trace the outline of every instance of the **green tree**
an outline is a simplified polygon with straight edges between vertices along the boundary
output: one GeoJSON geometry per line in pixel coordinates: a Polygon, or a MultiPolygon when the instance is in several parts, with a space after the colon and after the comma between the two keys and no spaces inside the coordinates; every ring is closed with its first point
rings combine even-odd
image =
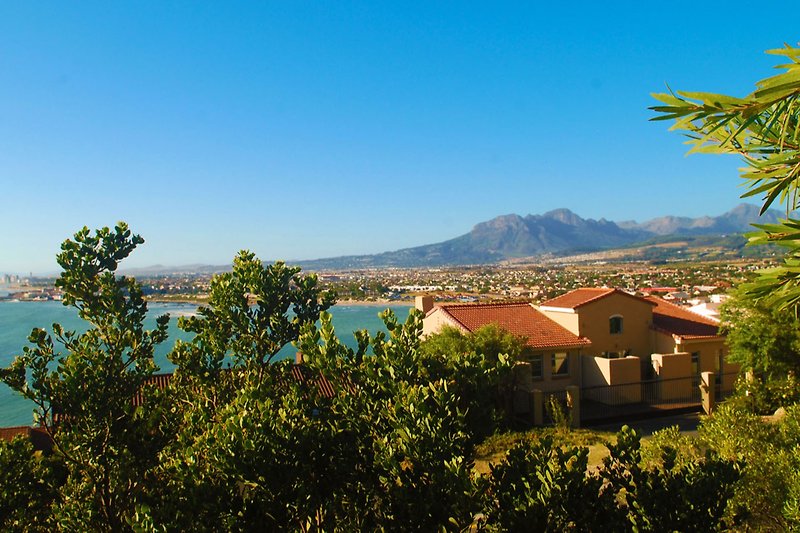
{"type": "Polygon", "coordinates": [[[115,275],[117,267],[144,239],[132,234],[123,222],[113,229],[103,228],[93,234],[85,227],[64,243],[57,259],[63,270],[55,285],[64,292],[63,305],[75,307],[89,327],[83,334],[65,330],[58,324],[53,324],[55,339],[43,329],[34,329],[29,338],[30,343],[3,373],[3,381],[36,404],[36,419],[52,437],[59,457],[64,461],[68,474],[56,516],[64,528],[79,530],[120,530],[129,519],[144,489],[141,474],[155,464],[157,453],[163,442],[152,417],[161,410],[157,397],[146,396],[142,405],[135,406],[133,400],[157,368],[153,360],[154,347],[166,339],[168,315],[158,317],[155,330],[146,330],[143,325],[148,310],[140,287],[134,279],[115,275]]]}
{"type": "Polygon", "coordinates": [[[525,441],[519,443],[512,448],[502,462],[491,466],[491,472],[484,495],[484,512],[488,529],[500,531],[591,531],[595,530],[614,531],[624,530],[624,513],[618,508],[613,488],[609,485],[604,486],[603,478],[595,474],[588,474],[588,448],[567,447],[563,450],[549,436],[537,442],[525,441]]]}
{"type": "Polygon", "coordinates": [[[472,442],[477,444],[502,426],[504,414],[500,400],[509,384],[512,365],[521,355],[525,347],[525,339],[514,335],[494,324],[488,324],[471,333],[465,333],[455,328],[445,327],[441,331],[426,337],[420,344],[421,357],[418,373],[432,379],[446,379],[459,397],[472,442]]]}
{"type": "Polygon", "coordinates": [[[338,389],[330,408],[337,413],[343,431],[353,436],[357,459],[353,471],[360,473],[351,485],[351,493],[338,495],[349,500],[344,529],[361,530],[387,529],[419,531],[442,530],[460,530],[468,526],[479,509],[469,457],[471,442],[457,386],[451,376],[445,377],[428,372],[426,362],[430,357],[421,350],[422,315],[413,309],[405,323],[399,323],[393,313],[387,310],[381,316],[389,333],[388,339],[382,331],[371,337],[365,331],[355,332],[360,346],[356,351],[345,346],[335,337],[329,316],[323,314],[321,330],[309,327],[299,343],[309,365],[334,379],[342,380],[347,386],[338,389]]]}
{"type": "Polygon", "coordinates": [[[800,445],[800,406],[796,405],[787,408],[786,416],[780,420],[766,421],[761,417],[732,403],[726,402],[717,409],[712,416],[704,418],[699,428],[699,443],[701,447],[712,450],[724,459],[741,463],[741,479],[733,485],[727,513],[729,521],[743,531],[793,531],[800,526],[800,516],[797,497],[800,493],[800,477],[796,476],[800,469],[800,455],[797,450],[800,445]]]}
{"type": "Polygon", "coordinates": [[[335,292],[321,290],[316,275],[300,275],[300,269],[280,262],[265,266],[254,254],[242,250],[234,260],[232,271],[212,277],[208,305],[201,308],[196,316],[179,319],[179,327],[196,335],[190,342],[178,342],[169,357],[178,367],[168,393],[173,401],[169,423],[177,438],[161,453],[161,465],[150,474],[152,488],[140,520],[171,523],[180,529],[247,530],[258,527],[302,529],[308,523],[319,523],[329,517],[317,492],[332,492],[337,481],[347,479],[337,467],[352,464],[335,460],[344,442],[322,415],[321,403],[325,402],[313,387],[305,386],[292,377],[292,361],[273,361],[274,357],[285,345],[297,340],[302,328],[315,322],[335,301],[335,292]],[[337,472],[337,476],[320,476],[320,472],[337,472]]]}
{"type": "Polygon", "coordinates": [[[788,372],[792,371],[796,373],[800,370],[800,321],[793,310],[769,306],[756,301],[743,291],[738,291],[733,298],[724,303],[721,309],[721,320],[729,351],[729,360],[741,364],[745,370],[752,370],[769,378],[786,378],[788,372]]]}
{"type": "Polygon", "coordinates": [[[800,104],[800,49],[787,45],[783,48],[766,52],[780,57],[786,62],[780,66],[784,72],[758,82],[755,91],[743,98],[703,92],[674,92],[652,95],[663,104],[650,108],[660,114],[652,120],[675,120],[671,129],[686,132],[692,152],[740,155],[745,164],[741,176],[747,189],[743,197],[762,196],[762,214],[776,202],[783,206],[787,219],[778,224],[755,225],[760,230],[749,235],[750,244],[776,243],[788,248],[782,265],[761,271],[757,280],[746,288],[757,299],[765,298],[781,307],[796,307],[800,302],[800,220],[789,218],[800,205],[800,104]]]}
{"type": "Polygon", "coordinates": [[[250,366],[260,370],[286,345],[296,340],[303,325],[317,320],[320,314],[335,304],[336,294],[331,291],[323,291],[319,286],[316,275],[300,276],[300,267],[288,267],[282,261],[266,266],[251,252],[241,251],[234,260],[232,272],[215,275],[211,280],[208,305],[201,307],[197,316],[180,318],[179,327],[185,331],[195,333],[192,343],[179,343],[169,356],[182,372],[197,376],[215,376],[225,362],[234,367],[250,366]]]}

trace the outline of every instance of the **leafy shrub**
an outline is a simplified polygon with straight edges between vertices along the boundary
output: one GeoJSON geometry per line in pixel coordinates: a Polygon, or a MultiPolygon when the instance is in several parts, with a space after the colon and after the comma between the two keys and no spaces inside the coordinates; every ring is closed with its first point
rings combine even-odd
{"type": "Polygon", "coordinates": [[[601,473],[609,485],[615,488],[618,500],[627,514],[627,523],[635,531],[706,531],[725,528],[722,519],[732,492],[732,486],[739,476],[737,463],[720,457],[710,451],[701,459],[678,461],[676,449],[670,446],[664,447],[656,464],[647,467],[642,465],[640,436],[625,425],[618,434],[616,444],[609,444],[610,456],[605,460],[601,473]]]}
{"type": "Polygon", "coordinates": [[[522,441],[510,449],[505,460],[498,465],[493,465],[484,504],[486,522],[490,529],[501,531],[562,531],[586,528],[589,524],[596,523],[612,524],[608,518],[616,512],[613,492],[603,489],[603,480],[596,476],[587,476],[588,448],[569,447],[563,450],[548,436],[539,441],[522,441]]]}
{"type": "Polygon", "coordinates": [[[51,507],[59,498],[58,488],[65,482],[66,471],[58,459],[35,451],[27,438],[18,437],[9,442],[0,440],[0,529],[4,531],[51,531],[55,526],[51,512],[51,507]]]}
{"type": "Polygon", "coordinates": [[[641,454],[641,458],[643,466],[663,466],[664,453],[671,450],[675,452],[675,460],[677,464],[683,465],[689,462],[701,459],[703,455],[697,445],[695,439],[685,434],[681,433],[679,426],[675,425],[661,430],[655,431],[647,440],[642,443],[641,454]]]}
{"type": "Polygon", "coordinates": [[[737,461],[743,465],[741,479],[735,484],[727,516],[732,524],[763,530],[785,530],[791,525],[791,501],[796,495],[796,474],[800,467],[800,433],[797,420],[798,407],[793,407],[784,419],[775,423],[767,423],[760,417],[734,404],[724,404],[712,415],[703,420],[699,429],[700,443],[727,459],[737,461]]]}
{"type": "Polygon", "coordinates": [[[510,374],[512,362],[520,355],[524,346],[524,339],[515,336],[494,324],[478,328],[474,333],[466,334],[452,327],[443,328],[440,332],[427,337],[419,345],[419,356],[416,363],[419,378],[428,380],[445,379],[460,399],[460,407],[464,410],[467,427],[472,443],[476,444],[504,426],[504,414],[498,401],[510,374]]]}
{"type": "Polygon", "coordinates": [[[567,406],[563,405],[561,401],[554,395],[550,395],[545,407],[555,429],[560,433],[566,433],[570,431],[572,427],[572,410],[567,406]]]}
{"type": "Polygon", "coordinates": [[[550,436],[537,441],[529,439],[521,441],[511,448],[503,462],[492,466],[484,501],[484,514],[487,527],[492,530],[509,531],[701,531],[724,529],[726,525],[722,519],[739,473],[738,462],[724,459],[710,451],[700,457],[678,460],[678,452],[671,446],[662,447],[657,461],[645,467],[642,463],[640,435],[625,426],[617,435],[615,444],[607,444],[610,455],[596,471],[587,472],[588,449],[579,447],[559,447],[550,436]]]}
{"type": "Polygon", "coordinates": [[[761,381],[757,379],[752,381],[740,380],[737,384],[735,394],[729,401],[756,414],[768,415],[773,413],[779,408],[800,403],[800,383],[793,374],[785,379],[761,381]]]}

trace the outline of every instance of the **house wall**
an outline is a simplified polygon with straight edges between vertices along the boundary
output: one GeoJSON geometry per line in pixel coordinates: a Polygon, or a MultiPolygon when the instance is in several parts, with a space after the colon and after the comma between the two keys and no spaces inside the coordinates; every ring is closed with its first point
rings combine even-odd
{"type": "Polygon", "coordinates": [[[457,327],[452,321],[447,318],[444,312],[440,309],[436,309],[427,316],[423,318],[423,330],[422,334],[423,338],[431,334],[439,332],[444,326],[457,327]]]}
{"type": "Polygon", "coordinates": [[[692,375],[691,354],[687,352],[680,352],[678,353],[653,353],[650,357],[654,372],[657,378],[662,381],[660,392],[660,398],[664,400],[669,400],[689,397],[693,386],[692,375]]]}
{"type": "Polygon", "coordinates": [[[719,355],[721,350],[724,358],[727,359],[727,350],[724,339],[718,339],[693,341],[691,340],[686,340],[676,346],[679,350],[690,353],[699,352],[699,373],[706,372],[714,372],[722,375],[720,379],[721,387],[723,391],[729,391],[733,388],[740,365],[729,363],[723,359],[721,368],[719,368],[719,355]]]}
{"type": "Polygon", "coordinates": [[[585,398],[603,403],[615,405],[630,403],[637,403],[641,401],[641,390],[640,381],[641,363],[638,357],[628,357],[616,359],[609,359],[601,357],[583,356],[582,361],[583,383],[585,398]],[[595,391],[591,387],[604,387],[595,391]],[[614,386],[608,390],[607,386],[614,386]]]}
{"type": "Polygon", "coordinates": [[[640,379],[640,358],[633,356],[616,359],[609,359],[601,357],[582,356],[583,386],[586,387],[612,385],[619,385],[633,383],[639,383],[640,379]]]}
{"type": "Polygon", "coordinates": [[[659,331],[653,331],[653,352],[663,354],[673,353],[680,350],[676,345],[674,337],[670,334],[659,331]]]}
{"type": "Polygon", "coordinates": [[[576,335],[580,335],[579,330],[579,315],[571,310],[567,311],[555,311],[549,310],[539,307],[538,310],[546,316],[566,329],[576,335]]]}
{"type": "Polygon", "coordinates": [[[652,352],[651,341],[652,305],[646,302],[618,294],[613,294],[580,307],[576,309],[579,319],[579,335],[586,337],[592,341],[591,346],[584,350],[584,354],[597,356],[605,352],[623,352],[630,350],[629,355],[638,356],[642,358],[652,352]],[[609,318],[615,315],[623,316],[623,328],[620,334],[611,334],[609,330],[609,318]]]}
{"type": "Polygon", "coordinates": [[[540,350],[533,350],[523,354],[523,360],[530,360],[532,355],[543,355],[543,369],[541,378],[532,378],[532,388],[546,392],[553,391],[560,391],[571,385],[581,386],[582,379],[581,358],[578,350],[559,349],[540,350]],[[554,376],[552,366],[552,354],[556,352],[566,352],[568,355],[569,374],[565,376],[554,376]]]}

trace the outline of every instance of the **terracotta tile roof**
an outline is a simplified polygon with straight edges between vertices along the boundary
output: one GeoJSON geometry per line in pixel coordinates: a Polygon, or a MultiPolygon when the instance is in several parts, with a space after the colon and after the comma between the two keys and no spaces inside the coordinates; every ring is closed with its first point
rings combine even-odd
{"type": "Polygon", "coordinates": [[[619,289],[609,288],[583,288],[574,290],[562,295],[544,302],[539,307],[553,307],[570,309],[574,309],[613,294],[618,294],[641,301],[646,301],[646,299],[635,296],[619,289]]]}
{"type": "MultiPolygon", "coordinates": [[[[308,368],[300,364],[293,364],[287,376],[277,380],[281,383],[286,383],[290,379],[304,386],[315,387],[321,396],[327,398],[332,398],[335,394],[335,390],[333,384],[321,373],[315,373],[308,368]]],[[[163,374],[155,374],[149,377],[145,382],[145,386],[154,386],[160,390],[166,389],[173,376],[170,372],[163,374]]],[[[143,400],[142,391],[140,391],[133,397],[133,404],[136,406],[143,405],[143,400]]]]}
{"type": "Polygon", "coordinates": [[[468,331],[472,331],[489,324],[494,324],[515,335],[527,338],[527,345],[533,348],[557,348],[580,347],[591,344],[589,340],[575,335],[537,310],[530,303],[499,303],[495,304],[437,304],[434,310],[438,309],[453,321],[468,331]]]}
{"type": "Polygon", "coordinates": [[[0,440],[10,441],[17,436],[27,437],[31,442],[35,450],[48,451],[52,450],[53,446],[53,441],[44,429],[40,427],[18,426],[10,427],[0,428],[0,440]]]}
{"type": "Polygon", "coordinates": [[[666,301],[660,298],[650,296],[645,298],[656,306],[653,310],[653,328],[685,339],[691,339],[714,338],[719,337],[719,326],[717,322],[685,308],[666,301]]]}
{"type": "MultiPolygon", "coordinates": [[[[302,364],[295,364],[290,367],[289,372],[278,380],[279,384],[294,381],[307,389],[316,388],[319,395],[325,398],[333,398],[336,394],[336,390],[330,380],[325,377],[321,372],[315,372],[302,364]]],[[[0,439],[9,441],[18,435],[27,436],[33,444],[35,449],[44,450],[52,450],[53,442],[43,428],[23,426],[0,428],[0,439]]],[[[151,375],[144,383],[144,387],[153,386],[160,390],[165,390],[174,376],[170,373],[151,375]]],[[[139,390],[132,398],[133,406],[141,406],[144,402],[143,390],[139,390]]],[[[336,381],[345,390],[353,392],[354,388],[348,379],[340,379],[336,381]]],[[[66,418],[63,414],[54,413],[54,422],[58,423],[66,418]]]]}

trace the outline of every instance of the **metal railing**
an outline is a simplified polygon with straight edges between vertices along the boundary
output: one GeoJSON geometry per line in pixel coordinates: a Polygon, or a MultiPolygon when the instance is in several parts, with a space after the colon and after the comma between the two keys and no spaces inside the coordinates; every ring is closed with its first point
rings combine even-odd
{"type": "MultiPolygon", "coordinates": [[[[702,401],[699,380],[696,376],[667,379],[655,379],[625,384],[585,387],[581,389],[581,422],[595,422],[601,420],[623,419],[627,417],[656,416],[667,414],[671,411],[685,411],[700,410],[702,401]]],[[[715,381],[715,396],[717,402],[724,400],[733,392],[737,374],[721,374],[715,381]]]]}

